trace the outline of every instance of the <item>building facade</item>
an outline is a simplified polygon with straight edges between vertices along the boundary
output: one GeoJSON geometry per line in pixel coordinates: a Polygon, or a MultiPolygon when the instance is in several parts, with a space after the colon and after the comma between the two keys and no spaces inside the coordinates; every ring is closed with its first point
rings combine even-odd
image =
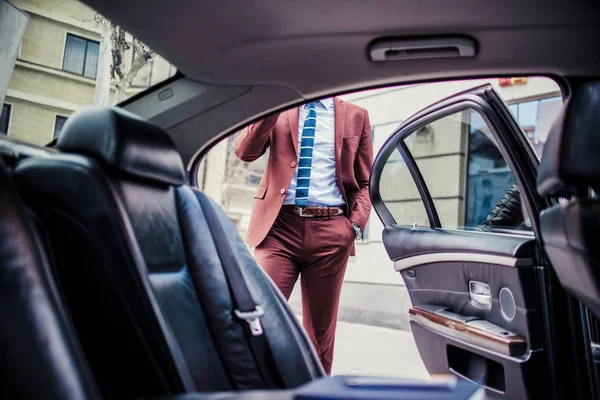
{"type": "MultiPolygon", "coordinates": [[[[14,5],[25,11],[29,16],[13,73],[8,87],[0,121],[0,132],[12,138],[44,146],[57,137],[67,117],[77,110],[94,103],[99,61],[102,50],[100,45],[102,25],[98,23],[97,13],[77,0],[14,0],[14,5]]],[[[177,71],[161,57],[157,57],[141,69],[132,82],[132,86],[126,91],[126,96],[131,96],[158,82],[166,79],[177,71]]],[[[126,67],[130,65],[133,58],[133,49],[124,53],[126,67]]],[[[110,88],[110,100],[114,95],[114,88],[110,88]]]]}

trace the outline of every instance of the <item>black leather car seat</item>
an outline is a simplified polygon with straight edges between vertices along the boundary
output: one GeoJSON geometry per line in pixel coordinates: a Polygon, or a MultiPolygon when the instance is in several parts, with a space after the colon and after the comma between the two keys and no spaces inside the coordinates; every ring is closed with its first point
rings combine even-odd
{"type": "Polygon", "coordinates": [[[590,82],[581,86],[566,103],[550,131],[545,147],[538,173],[537,185],[539,194],[543,196],[562,197],[563,201],[542,212],[540,218],[541,231],[545,250],[563,286],[586,305],[596,316],[600,316],[600,201],[590,190],[600,193],[600,82],[590,82]]]}
{"type": "Polygon", "coordinates": [[[276,288],[254,261],[230,220],[221,209],[199,192],[184,184],[185,175],[181,159],[168,133],[120,109],[91,108],[72,115],[64,127],[56,148],[68,154],[23,160],[15,169],[15,180],[23,196],[44,222],[51,240],[59,276],[81,340],[104,396],[149,396],[194,391],[211,391],[295,387],[323,375],[323,370],[305,333],[276,288]],[[231,290],[215,244],[226,238],[214,236],[215,226],[208,225],[206,203],[216,214],[253,297],[264,310],[262,322],[273,362],[266,366],[253,351],[245,322],[235,317],[231,290]]]}
{"type": "Polygon", "coordinates": [[[99,398],[95,384],[63,307],[39,236],[10,181],[6,171],[0,162],[0,318],[2,325],[0,332],[0,399],[76,399],[99,398]]]}

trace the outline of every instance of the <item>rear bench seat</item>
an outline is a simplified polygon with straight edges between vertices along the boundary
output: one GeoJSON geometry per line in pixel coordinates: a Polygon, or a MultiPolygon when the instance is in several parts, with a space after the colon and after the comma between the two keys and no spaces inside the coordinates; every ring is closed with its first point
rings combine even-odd
{"type": "Polygon", "coordinates": [[[41,218],[49,234],[58,277],[84,350],[103,396],[125,398],[167,395],[185,392],[285,388],[296,387],[323,375],[323,370],[305,333],[279,292],[254,261],[225,213],[201,193],[185,184],[182,161],[168,134],[161,129],[117,108],[92,108],[73,114],[65,125],[56,147],[64,153],[41,158],[33,157],[19,162],[14,172],[15,181],[26,202],[41,218]],[[253,298],[265,312],[260,321],[265,334],[254,337],[247,324],[235,316],[236,303],[223,263],[223,246],[230,246],[234,264],[240,265],[244,281],[253,298]],[[213,215],[218,226],[207,221],[213,215]]]}

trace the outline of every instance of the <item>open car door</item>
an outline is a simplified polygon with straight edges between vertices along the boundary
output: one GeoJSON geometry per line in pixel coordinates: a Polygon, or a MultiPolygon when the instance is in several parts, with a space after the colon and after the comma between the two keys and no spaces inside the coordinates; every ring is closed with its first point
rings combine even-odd
{"type": "Polygon", "coordinates": [[[426,368],[432,374],[452,373],[486,386],[489,395],[508,398],[560,398],[559,384],[568,377],[559,374],[557,354],[561,354],[563,344],[555,327],[562,322],[554,296],[563,292],[555,280],[540,250],[537,229],[539,211],[548,205],[536,194],[535,183],[538,161],[525,135],[501,98],[491,85],[484,85],[438,102],[405,121],[387,141],[375,159],[371,180],[371,197],[374,208],[384,225],[383,240],[387,252],[404,281],[411,299],[410,322],[415,341],[426,368]]]}

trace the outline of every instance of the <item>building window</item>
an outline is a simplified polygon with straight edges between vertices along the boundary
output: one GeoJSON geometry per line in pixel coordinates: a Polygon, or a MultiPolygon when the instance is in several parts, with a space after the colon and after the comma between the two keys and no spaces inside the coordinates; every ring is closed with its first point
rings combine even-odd
{"type": "Polygon", "coordinates": [[[65,47],[63,63],[63,70],[90,78],[95,79],[97,72],[100,45],[99,42],[72,35],[68,33],[65,47]]]}
{"type": "MultiPolygon", "coordinates": [[[[494,142],[485,122],[479,113],[473,111],[470,116],[467,164],[468,173],[467,180],[467,193],[465,219],[465,224],[472,227],[485,219],[493,207],[504,195],[515,182],[513,175],[507,163],[494,142]]],[[[510,105],[509,107],[539,157],[541,157],[542,151],[552,123],[562,108],[562,97],[551,97],[549,98],[518,102],[510,105]]]]}
{"type": "Polygon", "coordinates": [[[7,134],[8,132],[8,128],[10,119],[11,111],[11,105],[7,104],[3,104],[2,111],[0,115],[0,134],[7,134]]]}
{"type": "Polygon", "coordinates": [[[508,106],[526,134],[536,153],[540,157],[552,123],[558,114],[562,107],[562,97],[554,97],[522,102],[512,104],[508,106]]]}
{"type": "Polygon", "coordinates": [[[56,116],[54,128],[54,133],[53,138],[56,139],[58,138],[67,119],[67,117],[60,116],[56,116]]]}
{"type": "MultiPolygon", "coordinates": [[[[468,142],[465,211],[464,226],[475,227],[484,222],[494,207],[515,182],[513,174],[507,162],[500,151],[491,132],[490,128],[478,111],[473,110],[464,118],[468,124],[468,142]]],[[[514,226],[507,226],[506,229],[514,229],[514,226]]]]}
{"type": "MultiPolygon", "coordinates": [[[[226,183],[246,186],[250,188],[254,188],[258,186],[265,170],[268,157],[268,148],[263,156],[251,163],[247,163],[240,160],[235,154],[235,142],[237,135],[231,135],[228,139],[227,146],[225,179],[226,183]]],[[[253,200],[251,197],[249,201],[253,200]]]]}

